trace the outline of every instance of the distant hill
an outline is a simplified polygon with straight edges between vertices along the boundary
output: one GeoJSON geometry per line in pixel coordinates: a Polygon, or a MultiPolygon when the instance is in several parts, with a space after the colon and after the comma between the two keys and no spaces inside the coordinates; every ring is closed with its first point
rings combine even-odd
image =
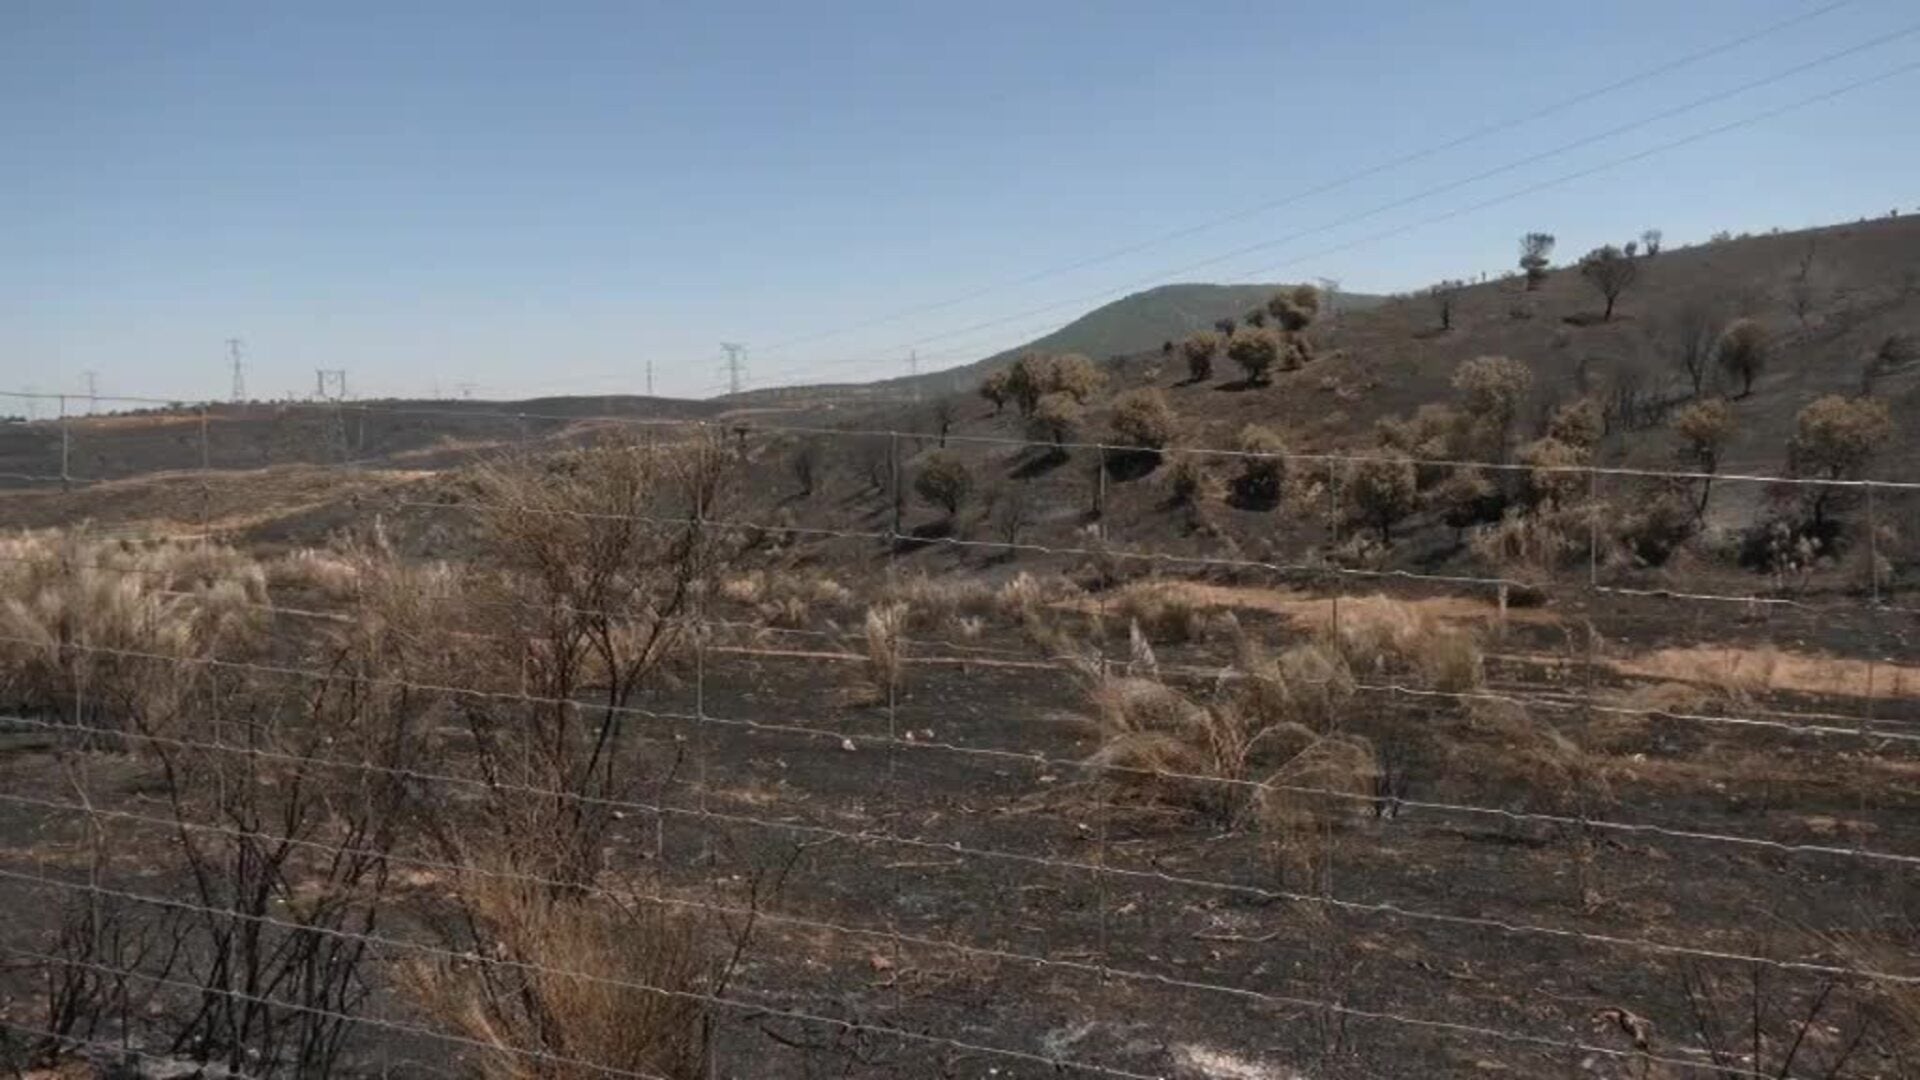
{"type": "MultiPolygon", "coordinates": [[[[1251,284],[1229,285],[1193,283],[1159,286],[1101,306],[1046,335],[975,362],[934,372],[861,384],[821,384],[749,391],[717,399],[730,404],[760,405],[810,403],[825,395],[873,400],[942,395],[971,387],[984,371],[1009,362],[1026,351],[1077,352],[1099,359],[1148,351],[1168,340],[1176,340],[1226,317],[1238,317],[1263,304],[1285,284],[1251,284]]],[[[1357,311],[1379,306],[1386,298],[1364,294],[1338,293],[1334,302],[1340,311],[1357,311]]]]}

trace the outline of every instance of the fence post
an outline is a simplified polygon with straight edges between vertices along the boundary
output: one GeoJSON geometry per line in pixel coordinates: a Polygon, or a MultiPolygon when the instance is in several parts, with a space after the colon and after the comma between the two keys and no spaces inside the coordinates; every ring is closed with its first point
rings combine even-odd
{"type": "Polygon", "coordinates": [[[892,569],[893,552],[897,549],[901,532],[904,496],[901,487],[901,464],[899,448],[899,434],[895,431],[889,431],[889,458],[891,513],[889,541],[889,569],[892,569]]]}
{"type": "Polygon", "coordinates": [[[71,489],[70,463],[70,434],[66,395],[61,394],[58,398],[60,441],[60,476],[63,493],[71,489]]]}

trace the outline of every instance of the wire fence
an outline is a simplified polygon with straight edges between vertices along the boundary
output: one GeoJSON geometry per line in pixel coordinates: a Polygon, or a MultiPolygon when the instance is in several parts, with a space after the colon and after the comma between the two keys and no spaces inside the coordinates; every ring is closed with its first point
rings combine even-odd
{"type": "MultiPolygon", "coordinates": [[[[0,730],[46,738],[63,780],[0,790],[0,877],[68,912],[113,902],[200,920],[218,941],[256,936],[271,954],[323,937],[370,950],[373,991],[353,1008],[303,995],[292,981],[255,984],[188,959],[178,964],[48,945],[43,934],[0,934],[11,962],[52,986],[138,983],[204,1014],[250,1009],[446,1052],[492,1075],[692,1077],[680,1064],[640,1068],[595,1057],[605,1044],[407,1014],[404,971],[421,962],[685,1003],[706,1017],[701,1075],[773,1052],[858,1075],[1211,1075],[1178,1055],[1212,1038],[1179,998],[1306,1020],[1316,1035],[1258,1051],[1314,1056],[1329,1075],[1409,1075],[1400,1058],[1514,1053],[1521,1069],[1603,1060],[1627,1075],[1796,1076],[1818,1064],[1729,1051],[1715,1032],[1712,971],[1780,980],[1770,1011],[1811,1008],[1802,1036],[1836,996],[1851,996],[1863,1040],[1880,1001],[1920,984],[1878,911],[1841,918],[1846,900],[1898,889],[1920,862],[1898,781],[1920,744],[1902,664],[1884,656],[1886,622],[1911,617],[1873,548],[1865,582],[1773,580],[1743,593],[1730,573],[1691,586],[1618,575],[1604,557],[1600,507],[1614,485],[1708,483],[1857,496],[1871,546],[1889,505],[1920,491],[1915,481],[1427,459],[1422,469],[1581,477],[1590,504],[1577,551],[1547,573],[1457,572],[1341,563],[1328,555],[1350,527],[1351,471],[1389,459],[1374,453],[1260,453],[1206,446],[1165,446],[1160,460],[1276,461],[1326,478],[1324,519],[1270,556],[1128,537],[1108,463],[1136,446],[868,428],[513,412],[514,439],[455,448],[370,498],[355,519],[445,538],[501,515],[663,537],[776,536],[775,551],[848,544],[890,581],[914,564],[992,574],[996,565],[1120,565],[1125,578],[1245,578],[1322,613],[1277,628],[1297,638],[1358,626],[1361,588],[1407,598],[1470,597],[1489,626],[1519,593],[1541,594],[1586,626],[1557,651],[1516,641],[1507,683],[1441,687],[1400,669],[1298,676],[1297,693],[1345,693],[1373,731],[1505,708],[1543,723],[1553,747],[1597,724],[1647,725],[1690,789],[1678,798],[1630,778],[1620,799],[1542,759],[1537,775],[1460,797],[1320,779],[1103,757],[1059,711],[1060,689],[1145,681],[1222,695],[1260,681],[1246,659],[1185,647],[1110,656],[1106,629],[1062,640],[871,627],[884,595],[857,602],[852,625],[784,625],[730,614],[710,587],[673,611],[511,596],[464,598],[465,624],[425,603],[380,613],[358,591],[291,602],[279,591],[234,590],[222,609],[267,621],[270,652],[93,638],[78,626],[0,635],[0,654],[71,676],[40,708],[0,718],[0,730]],[[631,431],[660,453],[705,440],[752,479],[805,440],[885,446],[881,484],[812,521],[697,502],[692,513],[534,505],[439,481],[462,467],[581,446],[607,430],[631,431]],[[634,977],[445,931],[427,899],[486,880],[616,910],[656,908],[754,931],[768,956],[735,985],[634,977]],[[1736,692],[1709,707],[1631,700],[1617,684],[1627,670],[1598,654],[1596,622],[1737,610],[1771,632],[1853,634],[1859,654],[1836,692],[1736,692]],[[1036,523],[1041,539],[918,533],[908,527],[907,462],[939,442],[1010,460],[1038,449],[1090,458],[1091,526],[1036,523]],[[652,823],[652,833],[601,837],[628,865],[579,878],[473,850],[431,830],[410,844],[340,827],[369,781],[397,784],[413,805],[509,816],[542,807],[652,823]],[[487,752],[485,717],[592,713],[668,767],[639,791],[533,779],[487,752]],[[611,655],[655,633],[688,665],[646,704],[602,694],[594,677],[563,693],[536,689],[544,627],[571,620],[605,636],[611,655]],[[908,985],[907,971],[1020,970],[1031,1009],[1081,997],[1151,1038],[1102,1036],[1099,1021],[1040,1030],[1009,1002],[978,1022],[908,985]],[[257,794],[129,799],[94,774],[103,749],[232,785],[331,788],[323,776],[354,778],[326,818],[272,814],[257,794]],[[182,899],[139,863],[167,849],[286,853],[285,895],[256,908],[203,883],[182,899]],[[405,700],[435,758],[401,761],[350,737],[300,729],[333,701],[405,700]],[[1127,784],[1170,785],[1205,806],[1293,799],[1294,831],[1275,839],[1244,818],[1202,827],[1132,817],[1127,784]],[[335,868],[360,862],[418,884],[387,896],[380,929],[320,917],[294,886],[325,891],[335,868]],[[1595,971],[1608,996],[1659,980],[1683,983],[1695,1026],[1646,1034],[1637,1002],[1546,988],[1553,964],[1595,971]],[[1668,921],[1616,900],[1548,912],[1529,878],[1589,880],[1603,863],[1655,903],[1727,905],[1668,921]],[[727,894],[756,857],[841,860],[788,895],[727,894]],[[969,723],[989,675],[1037,689],[1032,720],[1013,730],[969,723]],[[833,703],[828,669],[873,665],[876,636],[896,652],[864,714],[833,703]],[[429,635],[420,670],[380,669],[342,642],[391,630],[407,656],[429,635]],[[1539,979],[1553,1005],[1514,1011],[1474,968],[1539,979]],[[1749,782],[1697,754],[1753,761],[1757,816],[1698,795],[1749,782]],[[144,722],[114,695],[182,685],[168,723],[144,722]],[[1466,887],[1458,898],[1419,875],[1380,870],[1425,848],[1466,887]],[[486,650],[529,657],[517,671],[454,667],[447,657],[486,650]],[[285,684],[272,720],[250,713],[236,688],[285,684]],[[1358,950],[1382,950],[1398,976],[1342,977],[1358,950]],[[1006,803],[987,816],[957,812],[940,783],[1006,803]],[[1797,778],[1794,768],[1854,770],[1844,792],[1797,778]],[[1778,913],[1746,927],[1723,916],[1766,897],[1778,913]],[[751,692],[762,677],[800,698],[768,702],[751,692]],[[949,700],[909,684],[936,671],[949,700]]],[[[57,420],[59,469],[4,474],[32,500],[90,496],[106,485],[180,485],[199,501],[159,543],[226,543],[251,529],[214,512],[219,484],[261,464],[220,464],[215,429],[258,413],[252,407],[114,399],[153,406],[190,427],[175,470],[133,478],[86,474],[85,420],[57,420]]],[[[106,595],[131,589],[183,612],[207,607],[223,582],[104,551],[89,556],[0,551],[0,576],[36,571],[106,595]]],[[[378,476],[396,456],[354,447],[347,418],[498,424],[500,415],[398,402],[281,409],[289,428],[325,440],[318,455],[288,444],[328,484],[378,476]]],[[[35,1053],[220,1062],[212,1036],[160,1045],[146,1019],[105,1020],[96,1029],[0,1014],[35,1053]]],[[[1124,628],[1136,618],[1109,588],[1047,606],[1048,618],[1124,628]]],[[[286,1062],[266,1060],[217,1076],[282,1076],[286,1062]]]]}

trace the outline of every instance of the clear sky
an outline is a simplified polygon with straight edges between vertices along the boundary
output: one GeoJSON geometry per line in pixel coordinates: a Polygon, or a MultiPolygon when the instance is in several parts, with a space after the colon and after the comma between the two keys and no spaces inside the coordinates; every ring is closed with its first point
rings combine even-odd
{"type": "Polygon", "coordinates": [[[346,367],[356,395],[452,393],[467,381],[483,396],[640,391],[651,359],[658,392],[697,396],[717,389],[720,340],[748,344],[748,384],[900,375],[917,347],[923,370],[967,361],[1041,333],[1102,302],[1157,281],[1340,279],[1348,290],[1391,291],[1512,266],[1518,233],[1555,231],[1563,258],[1657,225],[1674,241],[1920,209],[1920,72],[1912,71],[1811,107],[1431,225],[1432,218],[1920,60],[1920,34],[1909,34],[1722,99],[1424,199],[1413,196],[1806,64],[1920,22],[1913,0],[1854,0],[1780,31],[1568,109],[1318,194],[1160,243],[1145,243],[1530,114],[1540,108],[1825,6],[1832,0],[1467,0],[1345,3],[1004,0],[844,3],[196,2],[7,0],[0,21],[0,389],[78,390],[92,370],[102,391],[192,398],[226,395],[225,338],[246,339],[249,391],[259,398],[311,390],[314,367],[346,367]],[[1128,254],[1045,277],[1042,273],[1137,244],[1128,254]]]}

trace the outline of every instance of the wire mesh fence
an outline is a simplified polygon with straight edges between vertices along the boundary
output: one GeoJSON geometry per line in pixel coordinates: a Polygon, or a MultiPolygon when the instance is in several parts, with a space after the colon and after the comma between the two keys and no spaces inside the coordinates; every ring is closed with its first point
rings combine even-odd
{"type": "Polygon", "coordinates": [[[1916,684],[1903,655],[1915,483],[1836,477],[1106,443],[349,401],[316,408],[121,402],[122,413],[34,423],[2,496],[20,532],[0,553],[8,740],[0,879],[23,914],[4,934],[9,1060],[36,1067],[75,1057],[202,1063],[210,1075],[769,1076],[1426,1076],[1498,1068],[1530,1075],[1908,1076],[1913,1064],[1916,684]],[[1427,497],[1459,476],[1515,493],[1528,510],[1455,524],[1427,497]],[[952,499],[916,482],[943,451],[1004,483],[952,499]],[[1217,521],[1172,490],[1183,461],[1213,484],[1217,521]],[[1844,546],[1803,530],[1769,535],[1766,520],[1845,521],[1844,546]],[[1707,558],[1696,539],[1710,514],[1744,522],[1707,558]],[[1234,504],[1278,475],[1275,503],[1234,504]]]}

